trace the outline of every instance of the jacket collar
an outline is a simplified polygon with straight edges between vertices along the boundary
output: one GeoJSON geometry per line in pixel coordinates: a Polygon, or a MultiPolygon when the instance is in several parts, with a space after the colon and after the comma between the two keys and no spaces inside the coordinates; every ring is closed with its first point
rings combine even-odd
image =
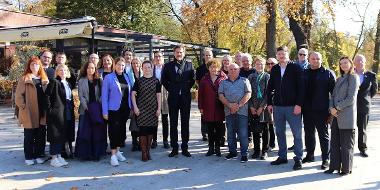
{"type": "MultiPolygon", "coordinates": [[[[24,77],[24,81],[25,83],[29,83],[33,84],[33,79],[32,81],[33,77],[32,74],[26,74],[24,77]]],[[[41,79],[42,81],[41,80],[42,85],[47,85],[49,82],[49,80],[45,79],[46,80],[41,79]]]]}

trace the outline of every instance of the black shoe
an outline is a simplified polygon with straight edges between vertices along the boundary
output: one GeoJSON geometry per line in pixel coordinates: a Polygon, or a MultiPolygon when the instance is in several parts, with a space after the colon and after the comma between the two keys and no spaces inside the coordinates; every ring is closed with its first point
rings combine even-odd
{"type": "Polygon", "coordinates": [[[214,154],[215,152],[214,153],[214,148],[213,147],[209,147],[208,151],[205,156],[210,156],[214,154]]]}
{"type": "Polygon", "coordinates": [[[298,161],[295,161],[293,168],[293,170],[298,170],[302,169],[302,162],[300,160],[296,160],[298,161]]]}
{"type": "Polygon", "coordinates": [[[271,162],[270,164],[272,165],[276,165],[287,164],[288,162],[288,160],[286,159],[281,159],[279,156],[276,160],[271,162]]]}
{"type": "Polygon", "coordinates": [[[237,154],[229,153],[225,158],[226,160],[235,159],[237,156],[237,154]]]}
{"type": "Polygon", "coordinates": [[[290,151],[293,151],[294,149],[294,145],[293,145],[287,149],[290,151]]]}
{"type": "Polygon", "coordinates": [[[330,174],[334,173],[335,170],[331,169],[324,171],[325,174],[330,174]]]}
{"type": "Polygon", "coordinates": [[[261,160],[266,160],[268,158],[268,154],[265,152],[263,153],[262,154],[260,157],[261,160]]]}
{"type": "Polygon", "coordinates": [[[253,155],[252,156],[251,155],[252,159],[256,159],[260,157],[260,151],[254,151],[253,155]]]}
{"type": "Polygon", "coordinates": [[[170,147],[168,141],[163,141],[163,146],[165,149],[169,149],[170,147]]]}
{"type": "Polygon", "coordinates": [[[173,149],[171,153],[167,156],[172,157],[179,155],[178,154],[178,150],[177,149],[173,149]]]}
{"type": "Polygon", "coordinates": [[[221,157],[221,153],[220,148],[217,147],[215,150],[215,152],[216,156],[221,157]]]}
{"type": "Polygon", "coordinates": [[[202,139],[202,141],[208,141],[208,140],[207,136],[203,136],[202,139]]]}
{"type": "Polygon", "coordinates": [[[316,161],[315,160],[314,156],[309,156],[307,155],[306,157],[302,159],[302,163],[308,163],[316,161]]]}
{"type": "Polygon", "coordinates": [[[364,151],[360,151],[360,155],[363,157],[368,157],[368,154],[364,151]]]}
{"type": "Polygon", "coordinates": [[[151,145],[151,148],[154,149],[157,147],[157,141],[153,141],[151,145]]]}
{"type": "Polygon", "coordinates": [[[189,151],[187,150],[182,150],[182,155],[186,156],[187,157],[191,157],[191,155],[189,151]]]}
{"type": "Polygon", "coordinates": [[[339,175],[341,176],[345,176],[352,173],[353,172],[340,172],[339,175]]]}
{"type": "Polygon", "coordinates": [[[327,169],[329,165],[329,161],[327,160],[323,160],[325,161],[322,161],[321,169],[325,170],[326,169],[327,169]]]}
{"type": "Polygon", "coordinates": [[[241,158],[240,162],[243,163],[247,162],[248,161],[248,157],[246,156],[241,156],[241,158]]]}

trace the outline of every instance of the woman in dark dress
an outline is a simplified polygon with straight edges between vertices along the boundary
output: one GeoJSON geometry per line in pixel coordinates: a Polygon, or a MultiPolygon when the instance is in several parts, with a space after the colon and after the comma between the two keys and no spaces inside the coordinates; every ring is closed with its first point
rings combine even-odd
{"type": "Polygon", "coordinates": [[[70,85],[66,80],[66,78],[70,78],[70,73],[68,67],[65,65],[61,64],[56,67],[55,72],[56,78],[51,80],[46,91],[47,99],[48,114],[47,119],[47,139],[50,144],[50,154],[52,157],[50,164],[55,167],[60,167],[68,164],[65,159],[61,157],[61,152],[66,142],[72,142],[75,137],[75,117],[73,112],[74,108],[73,97],[70,85]]]}
{"type": "MultiPolygon", "coordinates": [[[[139,129],[137,125],[136,119],[136,115],[134,113],[132,108],[131,112],[132,111],[129,129],[131,133],[132,139],[132,151],[139,151],[140,149],[138,138],[139,136],[139,129]]],[[[137,81],[143,74],[141,70],[141,62],[139,58],[138,57],[134,57],[131,62],[132,72],[134,76],[134,77],[137,81]]]]}
{"type": "Polygon", "coordinates": [[[107,143],[107,128],[101,114],[101,91],[102,79],[100,78],[96,68],[93,63],[86,63],[82,68],[80,72],[80,78],[78,84],[78,92],[80,101],[79,112],[79,123],[78,127],[76,145],[75,152],[75,156],[81,159],[86,160],[99,160],[102,155],[103,157],[106,153],[107,143]]]}
{"type": "Polygon", "coordinates": [[[152,75],[152,63],[149,61],[145,61],[142,63],[143,73],[143,77],[140,78],[135,82],[132,93],[132,100],[134,111],[137,121],[137,125],[139,128],[139,132],[140,136],[139,138],[142,154],[142,161],[146,161],[150,159],[150,151],[153,135],[157,129],[158,125],[158,118],[161,113],[161,87],[160,83],[158,79],[152,75]]]}

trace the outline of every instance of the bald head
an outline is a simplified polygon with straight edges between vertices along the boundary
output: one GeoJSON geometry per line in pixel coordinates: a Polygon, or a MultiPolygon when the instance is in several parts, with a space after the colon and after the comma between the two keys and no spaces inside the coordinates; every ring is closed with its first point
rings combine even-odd
{"type": "Polygon", "coordinates": [[[322,55],[318,52],[311,52],[309,56],[310,68],[314,70],[315,69],[317,69],[321,67],[322,63],[322,55]]]}

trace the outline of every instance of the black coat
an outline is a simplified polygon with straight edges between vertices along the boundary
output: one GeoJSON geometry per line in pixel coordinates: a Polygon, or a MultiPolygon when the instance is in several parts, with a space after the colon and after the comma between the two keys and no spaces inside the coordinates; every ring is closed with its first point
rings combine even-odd
{"type": "Polygon", "coordinates": [[[168,97],[169,105],[171,101],[172,103],[177,102],[179,99],[180,92],[182,94],[180,95],[191,97],[190,91],[195,82],[194,77],[194,69],[192,63],[184,60],[182,60],[183,64],[185,64],[181,75],[178,73],[176,67],[180,67],[180,64],[176,59],[168,63],[167,62],[163,68],[161,79],[161,83],[169,93],[168,97]]]}
{"type": "Polygon", "coordinates": [[[283,77],[281,77],[281,72],[279,64],[273,66],[271,70],[270,77],[268,84],[267,91],[268,89],[267,95],[267,99],[268,105],[281,106],[296,106],[294,105],[302,106],[304,101],[305,92],[305,88],[303,75],[303,71],[299,65],[291,63],[287,64],[285,72],[283,77]]]}
{"type": "Polygon", "coordinates": [[[70,103],[71,107],[70,112],[71,118],[67,118],[65,114],[68,108],[66,102],[66,94],[65,89],[63,84],[58,77],[55,79],[51,79],[49,84],[46,90],[48,110],[47,119],[47,141],[51,143],[58,143],[73,142],[75,139],[75,123],[74,109],[73,97],[70,103]]]}
{"type": "Polygon", "coordinates": [[[322,66],[316,74],[315,79],[314,85],[310,88],[311,81],[310,77],[311,73],[312,72],[310,68],[305,70],[304,75],[305,80],[306,94],[303,107],[302,106],[302,111],[315,111],[322,112],[326,114],[328,114],[329,104],[329,98],[332,93],[335,86],[336,77],[334,72],[330,70],[326,69],[322,66]]]}
{"type": "Polygon", "coordinates": [[[371,98],[375,96],[377,92],[378,88],[378,82],[377,84],[376,74],[370,71],[365,71],[364,76],[362,84],[360,85],[357,97],[357,112],[363,114],[369,114],[371,101],[371,98]]]}

